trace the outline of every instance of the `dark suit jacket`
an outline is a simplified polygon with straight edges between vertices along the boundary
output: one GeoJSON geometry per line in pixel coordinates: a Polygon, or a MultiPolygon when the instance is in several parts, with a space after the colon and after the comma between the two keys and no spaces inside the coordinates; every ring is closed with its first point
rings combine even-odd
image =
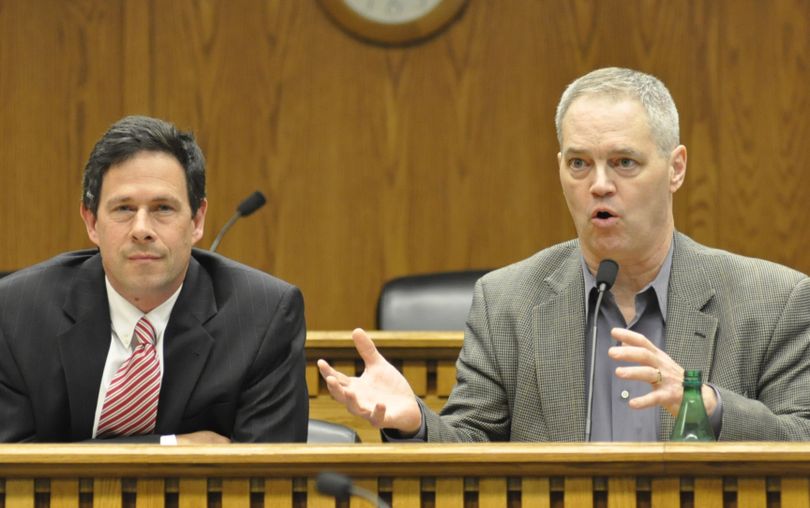
{"type": "MultiPolygon", "coordinates": [[[[440,416],[424,408],[428,441],[583,441],[586,415],[585,380],[585,296],[579,242],[571,241],[545,249],[526,260],[488,274],[477,283],[462,350],[457,363],[457,383],[440,416]]],[[[698,369],[718,388],[723,404],[721,440],[810,440],[810,277],[779,265],[701,246],[682,234],[676,234],[669,286],[666,331],[666,352],[685,369],[698,369]]],[[[674,422],[670,414],[662,409],[660,435],[668,439],[674,422]]]]}
{"type": "MultiPolygon", "coordinates": [[[[298,289],[278,279],[215,254],[194,249],[184,284],[164,333],[164,368],[155,434],[140,440],[158,441],[160,435],[188,433],[203,430],[213,431],[239,442],[305,442],[307,435],[308,407],[304,357],[305,325],[302,295],[298,289]]],[[[63,254],[43,263],[15,273],[0,280],[0,442],[39,441],[53,442],[90,440],[101,379],[111,340],[111,323],[100,255],[94,249],[63,254]]]]}

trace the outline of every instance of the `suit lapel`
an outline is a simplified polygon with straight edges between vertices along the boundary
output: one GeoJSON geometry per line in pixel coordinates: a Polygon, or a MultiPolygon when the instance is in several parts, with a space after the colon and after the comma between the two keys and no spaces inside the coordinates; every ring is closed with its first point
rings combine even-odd
{"type": "Polygon", "coordinates": [[[190,397],[213,346],[213,339],[203,325],[217,312],[213,287],[210,277],[192,256],[183,288],[173,309],[164,336],[164,372],[159,401],[156,433],[174,433],[178,427],[190,397]]]}
{"type": "Polygon", "coordinates": [[[100,256],[96,255],[87,260],[79,269],[75,278],[71,281],[67,299],[63,305],[63,310],[74,323],[57,336],[57,342],[64,372],[70,411],[71,440],[91,439],[99,390],[103,371],[110,345],[111,329],[109,308],[100,256]]]}
{"type": "Polygon", "coordinates": [[[585,391],[583,370],[584,366],[584,330],[585,324],[584,303],[584,286],[578,249],[555,272],[544,281],[547,298],[533,309],[533,324],[536,341],[536,358],[539,396],[543,415],[547,422],[551,441],[575,441],[584,439],[585,403],[576,403],[585,391]]]}
{"type": "MultiPolygon", "coordinates": [[[[668,355],[684,369],[702,369],[704,382],[709,378],[714,352],[718,320],[702,311],[716,293],[702,267],[697,248],[693,242],[681,234],[676,234],[671,273],[669,285],[666,330],[666,350],[668,355]]],[[[661,411],[661,436],[665,437],[670,435],[674,420],[666,410],[661,411]]]]}

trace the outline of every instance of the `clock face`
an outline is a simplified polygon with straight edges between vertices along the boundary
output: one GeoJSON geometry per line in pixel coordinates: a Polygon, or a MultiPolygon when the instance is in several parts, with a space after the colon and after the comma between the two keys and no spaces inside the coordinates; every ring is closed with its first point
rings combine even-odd
{"type": "Polygon", "coordinates": [[[335,23],[353,35],[367,42],[386,44],[408,44],[425,40],[447,26],[455,19],[460,17],[467,0],[321,0],[319,2],[335,23]]]}
{"type": "Polygon", "coordinates": [[[373,22],[391,24],[407,23],[419,19],[427,14],[442,2],[439,0],[343,0],[347,5],[358,14],[373,22]]]}

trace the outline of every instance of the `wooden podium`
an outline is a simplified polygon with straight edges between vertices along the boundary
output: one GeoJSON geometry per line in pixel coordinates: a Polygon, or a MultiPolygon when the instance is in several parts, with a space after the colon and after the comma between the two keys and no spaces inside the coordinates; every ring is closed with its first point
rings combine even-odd
{"type": "Polygon", "coordinates": [[[337,471],[350,475],[357,484],[380,495],[395,508],[530,507],[773,507],[800,508],[810,506],[810,444],[763,443],[711,444],[540,444],[510,443],[506,444],[461,444],[255,445],[179,446],[79,444],[58,445],[28,444],[0,444],[0,506],[7,508],[59,507],[220,507],[227,508],[371,506],[360,498],[339,503],[316,492],[315,479],[319,471],[337,471]]]}

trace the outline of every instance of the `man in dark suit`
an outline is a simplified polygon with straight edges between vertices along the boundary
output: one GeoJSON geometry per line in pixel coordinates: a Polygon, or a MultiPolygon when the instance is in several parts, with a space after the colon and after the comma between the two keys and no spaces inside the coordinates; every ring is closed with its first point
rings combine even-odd
{"type": "Polygon", "coordinates": [[[63,254],[38,265],[17,272],[0,281],[0,442],[43,441],[54,442],[99,439],[171,443],[276,442],[306,441],[308,409],[304,354],[305,326],[302,295],[294,286],[218,255],[191,248],[202,238],[207,202],[205,198],[205,161],[193,137],[164,121],[146,117],[127,117],[114,124],[95,146],[85,169],[81,212],[89,237],[99,248],[63,254]]]}

